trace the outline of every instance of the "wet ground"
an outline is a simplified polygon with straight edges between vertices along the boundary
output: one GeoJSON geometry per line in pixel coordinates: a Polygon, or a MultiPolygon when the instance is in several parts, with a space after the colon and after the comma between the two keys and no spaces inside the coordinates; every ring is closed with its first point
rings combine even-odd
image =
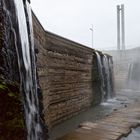
{"type": "Polygon", "coordinates": [[[126,137],[124,137],[120,140],[140,140],[140,127],[136,128],[131,130],[133,131],[126,137]]]}
{"type": "MultiPolygon", "coordinates": [[[[129,90],[128,89],[117,93],[117,94],[116,98],[108,100],[106,103],[102,103],[102,104],[95,107],[92,107],[88,110],[84,112],[83,112],[76,116],[56,126],[51,130],[50,135],[50,140],[53,140],[62,136],[73,131],[73,130],[77,128],[80,123],[87,122],[87,121],[94,122],[98,120],[103,118],[108,115],[112,112],[118,110],[120,108],[125,108],[130,104],[132,104],[136,102],[140,102],[140,93],[139,91],[135,91],[129,90]]],[[[126,139],[125,139],[123,140],[128,140],[126,139]]]]}

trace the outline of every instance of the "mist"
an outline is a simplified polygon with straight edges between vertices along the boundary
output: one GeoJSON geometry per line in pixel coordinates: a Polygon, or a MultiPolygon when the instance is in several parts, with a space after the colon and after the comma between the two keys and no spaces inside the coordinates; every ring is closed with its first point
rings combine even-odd
{"type": "Polygon", "coordinates": [[[116,91],[129,90],[140,91],[140,60],[140,48],[139,47],[135,48],[126,50],[114,51],[104,51],[107,53],[113,56],[114,66],[114,71],[115,81],[116,91]]]}

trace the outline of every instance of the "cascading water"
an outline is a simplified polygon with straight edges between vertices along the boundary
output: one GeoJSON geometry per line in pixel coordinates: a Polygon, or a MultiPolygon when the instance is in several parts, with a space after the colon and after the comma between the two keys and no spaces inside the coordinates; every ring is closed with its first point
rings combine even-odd
{"type": "Polygon", "coordinates": [[[109,67],[110,77],[110,89],[111,87],[110,91],[111,89],[110,94],[111,92],[110,96],[112,99],[115,95],[114,88],[114,79],[113,66],[113,62],[111,58],[108,58],[109,67]]]}
{"type": "MultiPolygon", "coordinates": [[[[132,62],[129,66],[128,71],[128,82],[132,81],[131,80],[132,76],[132,71],[133,65],[132,62]]],[[[128,83],[128,84],[129,84],[130,83],[128,83]]]]}
{"type": "Polygon", "coordinates": [[[138,58],[134,60],[133,60],[129,66],[128,71],[128,78],[126,84],[127,82],[127,88],[129,88],[135,90],[140,90],[139,86],[140,82],[140,65],[139,58],[138,58]]]}
{"type": "Polygon", "coordinates": [[[24,5],[22,0],[14,0],[17,16],[18,21],[19,31],[21,42],[21,56],[19,56],[19,61],[20,61],[19,65],[20,69],[20,75],[21,81],[22,91],[24,94],[24,102],[25,118],[27,130],[27,139],[30,140],[38,140],[42,139],[41,132],[42,134],[42,130],[40,121],[40,117],[39,113],[40,113],[39,109],[39,105],[37,89],[36,71],[35,62],[34,51],[33,34],[32,29],[32,25],[31,20],[32,22],[31,9],[27,1],[26,2],[26,10],[28,18],[29,23],[29,33],[28,31],[27,21],[25,12],[24,5]],[[30,33],[30,36],[27,34],[30,33]]]}
{"type": "Polygon", "coordinates": [[[106,93],[105,88],[105,81],[103,73],[103,67],[101,59],[101,57],[98,52],[95,52],[97,57],[97,62],[98,60],[97,64],[98,62],[98,67],[99,73],[101,80],[101,92],[102,94],[101,101],[104,102],[104,97],[106,93]]]}
{"type": "Polygon", "coordinates": [[[97,51],[96,53],[98,64],[98,68],[101,81],[101,86],[102,98],[102,102],[103,102],[113,97],[114,96],[113,93],[114,95],[113,90],[113,76],[112,78],[113,72],[113,67],[111,59],[109,58],[105,55],[103,55],[103,62],[100,55],[97,51]]]}
{"type": "Polygon", "coordinates": [[[111,77],[110,67],[108,59],[106,55],[104,55],[103,58],[103,63],[105,71],[106,81],[107,92],[106,99],[110,99],[111,97],[111,91],[112,93],[111,88],[111,79],[110,75],[111,77]]]}
{"type": "Polygon", "coordinates": [[[6,14],[7,18],[8,17],[10,24],[11,31],[14,39],[14,46],[15,46],[18,58],[18,64],[20,76],[20,81],[21,91],[23,94],[24,113],[25,115],[25,122],[27,130],[27,139],[30,140],[42,140],[43,138],[43,129],[41,123],[40,111],[39,104],[38,94],[37,87],[38,89],[36,74],[36,64],[35,60],[34,43],[33,33],[32,24],[32,20],[31,9],[29,3],[25,0],[23,4],[23,0],[19,0],[7,1],[1,0],[2,6],[4,10],[5,8],[6,14]],[[15,14],[9,12],[7,8],[5,3],[10,3],[9,5],[13,8],[12,10],[15,14]],[[15,20],[13,25],[12,21],[13,17],[15,20]],[[16,26],[14,25],[16,22],[16,26]]]}

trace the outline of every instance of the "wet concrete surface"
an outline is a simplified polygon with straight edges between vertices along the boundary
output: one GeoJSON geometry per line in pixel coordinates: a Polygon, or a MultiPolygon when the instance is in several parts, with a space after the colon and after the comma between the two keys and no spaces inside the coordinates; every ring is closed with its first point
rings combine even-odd
{"type": "Polygon", "coordinates": [[[72,132],[74,129],[78,128],[79,124],[83,123],[84,122],[94,122],[98,120],[102,119],[107,116],[113,112],[114,112],[121,108],[126,108],[131,104],[138,102],[140,102],[140,92],[138,91],[134,91],[126,89],[116,93],[116,98],[108,100],[108,101],[99,105],[95,107],[92,107],[86,111],[81,113],[78,115],[62,123],[57,125],[51,130],[50,131],[50,140],[55,140],[55,139],[63,136],[68,133],[72,132]]]}
{"type": "Polygon", "coordinates": [[[132,129],[132,132],[126,137],[121,138],[120,140],[140,140],[140,127],[136,127],[138,128],[132,129]]]}

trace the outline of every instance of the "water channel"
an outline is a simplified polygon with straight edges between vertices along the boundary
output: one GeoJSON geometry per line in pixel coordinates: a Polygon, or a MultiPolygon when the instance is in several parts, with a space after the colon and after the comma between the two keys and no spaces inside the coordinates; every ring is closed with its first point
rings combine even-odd
{"type": "Polygon", "coordinates": [[[140,93],[139,92],[135,92],[131,90],[123,90],[125,91],[118,92],[116,98],[110,99],[106,102],[104,102],[99,105],[98,106],[89,108],[90,109],[86,111],[81,113],[78,115],[64,122],[53,127],[51,131],[50,132],[50,140],[55,140],[57,138],[64,136],[64,135],[73,131],[77,128],[78,128],[79,124],[83,123],[84,122],[94,122],[103,118],[107,116],[111,113],[118,110],[120,108],[125,108],[129,105],[135,102],[139,102],[140,97],[140,93]],[[128,95],[126,98],[126,94],[128,95]]]}

